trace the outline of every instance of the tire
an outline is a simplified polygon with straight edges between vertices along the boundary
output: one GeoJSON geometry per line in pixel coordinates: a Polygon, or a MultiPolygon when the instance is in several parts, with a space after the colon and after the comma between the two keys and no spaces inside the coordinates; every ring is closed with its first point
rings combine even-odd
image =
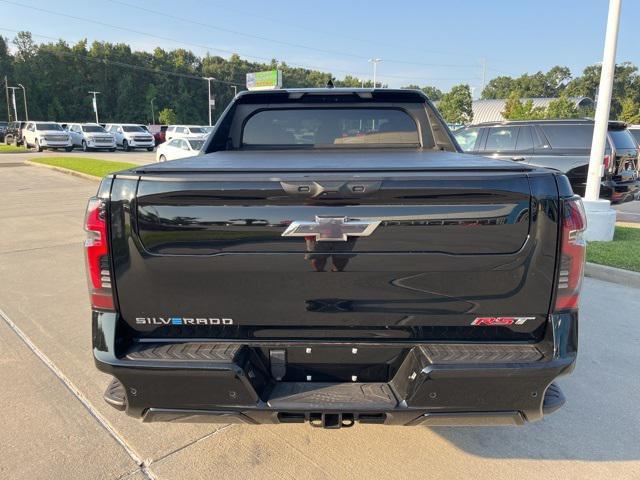
{"type": "Polygon", "coordinates": [[[42,146],[40,145],[38,140],[36,138],[35,144],[35,148],[37,152],[42,152],[43,150],[42,146]]]}
{"type": "Polygon", "coordinates": [[[122,145],[123,150],[127,152],[131,151],[131,148],[128,143],[127,140],[123,140],[123,147],[122,145]]]}
{"type": "Polygon", "coordinates": [[[149,152],[153,152],[155,147],[147,147],[147,151],[149,152]]]}
{"type": "Polygon", "coordinates": [[[115,152],[116,150],[116,148],[109,148],[108,151],[111,152],[115,152]]]}
{"type": "Polygon", "coordinates": [[[82,140],[81,147],[83,152],[89,152],[91,150],[87,145],[86,141],[84,140],[82,140]]]}
{"type": "Polygon", "coordinates": [[[164,162],[166,161],[166,157],[164,155],[160,155],[159,160],[159,162],[164,162]]]}
{"type": "MultiPolygon", "coordinates": [[[[27,143],[25,139],[23,142],[23,147],[27,149],[29,149],[28,143],[27,143]]],[[[13,144],[16,147],[20,146],[19,145],[16,139],[14,137],[13,144]]]]}
{"type": "Polygon", "coordinates": [[[69,152],[73,151],[74,147],[72,146],[68,147],[65,147],[65,151],[68,152],[69,152]]]}

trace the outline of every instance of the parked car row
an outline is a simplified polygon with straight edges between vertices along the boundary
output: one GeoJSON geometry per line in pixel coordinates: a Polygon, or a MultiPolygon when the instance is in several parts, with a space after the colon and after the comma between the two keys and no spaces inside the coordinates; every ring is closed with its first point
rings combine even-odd
{"type": "MultiPolygon", "coordinates": [[[[582,196],[585,192],[594,124],[590,119],[552,120],[491,122],[468,126],[455,131],[454,135],[463,150],[467,153],[506,159],[558,170],[566,174],[570,181],[574,192],[582,196]]],[[[608,127],[608,132],[601,186],[601,197],[616,202],[632,201],[640,192],[640,182],[638,172],[640,147],[633,133],[634,129],[628,129],[626,123],[611,121],[608,127]]]]}
{"type": "MultiPolygon", "coordinates": [[[[75,148],[80,148],[84,151],[97,150],[115,151],[118,147],[125,151],[130,151],[134,149],[145,149],[152,152],[157,145],[163,144],[167,140],[182,138],[192,140],[183,145],[174,143],[168,151],[192,152],[197,153],[196,145],[202,145],[211,128],[193,125],[154,125],[149,127],[141,124],[113,123],[112,124],[48,122],[32,121],[18,121],[14,122],[0,122],[0,141],[16,146],[23,145],[28,148],[34,148],[39,151],[46,149],[64,149],[69,152],[75,148]]],[[[176,158],[175,152],[163,155],[165,159],[176,158]]]]}

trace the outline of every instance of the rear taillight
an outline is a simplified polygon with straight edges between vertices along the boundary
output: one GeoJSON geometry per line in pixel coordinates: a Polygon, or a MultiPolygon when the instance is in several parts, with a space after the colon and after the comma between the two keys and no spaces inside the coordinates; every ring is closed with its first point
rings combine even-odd
{"type": "Polygon", "coordinates": [[[609,155],[605,155],[603,159],[603,167],[605,171],[608,171],[610,167],[611,158],[609,155]]]}
{"type": "Polygon", "coordinates": [[[103,199],[92,197],[88,204],[85,219],[85,229],[87,233],[87,238],[85,242],[85,256],[90,298],[92,308],[114,310],[114,304],[112,292],[106,220],[106,205],[103,199]]]}
{"type": "Polygon", "coordinates": [[[580,197],[575,196],[562,202],[560,268],[556,295],[555,311],[578,308],[580,290],[582,281],[585,258],[586,244],[584,237],[584,232],[586,228],[586,218],[580,197]]]}

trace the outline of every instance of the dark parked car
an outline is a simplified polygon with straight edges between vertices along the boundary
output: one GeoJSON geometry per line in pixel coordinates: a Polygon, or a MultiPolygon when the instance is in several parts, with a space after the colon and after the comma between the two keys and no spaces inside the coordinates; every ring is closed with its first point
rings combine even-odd
{"type": "Polygon", "coordinates": [[[351,427],[355,422],[404,425],[522,425],[557,410],[565,401],[554,379],[572,371],[577,355],[578,308],[585,250],[583,205],[562,173],[525,164],[463,154],[435,108],[423,93],[409,90],[333,88],[238,93],[207,138],[199,156],[141,166],[107,176],[87,206],[85,244],[93,328],[93,352],[97,368],[115,377],[104,396],[112,406],[146,422],[299,423],[330,428],[351,427]]]}
{"type": "Polygon", "coordinates": [[[5,138],[5,134],[8,124],[8,122],[4,121],[0,121],[0,141],[3,142],[4,142],[5,138]]]}
{"type": "MultiPolygon", "coordinates": [[[[593,121],[587,119],[567,120],[516,121],[485,123],[466,127],[453,132],[464,152],[480,155],[509,159],[527,164],[556,169],[567,175],[576,194],[584,195],[593,133],[593,121]]],[[[638,146],[624,122],[609,122],[608,136],[601,187],[601,197],[616,202],[631,201],[640,190],[640,182],[638,178],[638,146]]]]}
{"type": "Polygon", "coordinates": [[[6,129],[4,139],[5,144],[9,145],[10,144],[16,146],[22,145],[23,141],[22,132],[27,123],[26,121],[15,121],[9,123],[6,129]]]}

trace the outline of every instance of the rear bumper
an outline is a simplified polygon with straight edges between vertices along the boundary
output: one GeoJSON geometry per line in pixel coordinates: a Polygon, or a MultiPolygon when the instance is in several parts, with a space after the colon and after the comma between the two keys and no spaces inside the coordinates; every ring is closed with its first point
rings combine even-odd
{"type": "Polygon", "coordinates": [[[385,381],[331,383],[315,381],[282,382],[275,379],[273,366],[259,357],[262,350],[283,350],[294,359],[297,349],[325,348],[331,351],[362,349],[370,357],[380,348],[381,359],[389,353],[389,344],[330,344],[303,346],[295,343],[266,345],[209,343],[195,349],[183,343],[147,345],[118,353],[116,346],[117,318],[115,314],[94,312],[94,357],[98,369],[114,376],[118,382],[111,386],[112,396],[109,403],[146,422],[161,421],[232,423],[285,423],[309,421],[326,427],[348,426],[354,422],[405,425],[519,425],[539,419],[559,406],[553,381],[573,369],[577,352],[577,313],[552,315],[544,340],[537,344],[504,345],[488,344],[423,344],[399,345],[396,366],[385,381]]]}
{"type": "Polygon", "coordinates": [[[625,182],[618,182],[611,180],[609,181],[603,181],[601,184],[601,197],[616,203],[623,203],[634,200],[640,192],[640,180],[625,182]]]}

